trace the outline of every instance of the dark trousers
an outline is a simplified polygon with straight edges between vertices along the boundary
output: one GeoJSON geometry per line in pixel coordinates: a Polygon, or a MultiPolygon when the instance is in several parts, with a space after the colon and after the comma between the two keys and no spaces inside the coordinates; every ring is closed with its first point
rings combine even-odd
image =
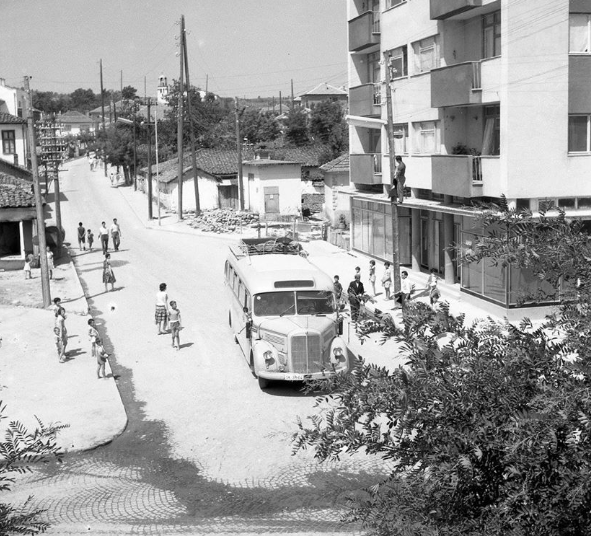
{"type": "Polygon", "coordinates": [[[103,234],[102,236],[101,234],[101,241],[103,253],[107,253],[108,249],[108,245],[109,237],[107,234],[103,234]]]}
{"type": "Polygon", "coordinates": [[[119,233],[113,233],[112,237],[113,239],[113,246],[116,251],[118,251],[120,243],[120,238],[119,233]]]}

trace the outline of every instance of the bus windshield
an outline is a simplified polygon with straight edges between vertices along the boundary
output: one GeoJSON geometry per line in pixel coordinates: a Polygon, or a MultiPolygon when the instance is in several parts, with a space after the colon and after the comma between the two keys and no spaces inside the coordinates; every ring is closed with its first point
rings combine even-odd
{"type": "Polygon", "coordinates": [[[258,294],[254,296],[254,300],[253,311],[256,316],[283,316],[294,315],[296,310],[298,315],[315,314],[330,314],[334,312],[334,301],[332,292],[328,291],[287,291],[285,292],[271,292],[258,294]]]}

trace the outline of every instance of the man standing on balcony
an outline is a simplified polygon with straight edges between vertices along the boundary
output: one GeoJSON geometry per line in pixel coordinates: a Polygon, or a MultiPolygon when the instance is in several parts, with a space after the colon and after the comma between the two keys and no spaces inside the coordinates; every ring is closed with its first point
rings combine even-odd
{"type": "Polygon", "coordinates": [[[396,166],[394,180],[394,188],[396,188],[398,195],[398,199],[399,203],[403,203],[404,197],[404,187],[406,178],[405,176],[406,166],[402,160],[401,156],[397,155],[395,158],[396,162],[396,166]]]}

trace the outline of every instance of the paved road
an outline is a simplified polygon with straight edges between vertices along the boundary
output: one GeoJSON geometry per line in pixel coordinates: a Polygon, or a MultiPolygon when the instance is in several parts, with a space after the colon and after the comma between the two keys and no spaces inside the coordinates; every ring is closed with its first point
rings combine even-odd
{"type": "Polygon", "coordinates": [[[90,172],[85,159],[70,162],[62,184],[62,212],[68,240],[76,241],[75,230],[79,221],[96,233],[101,222],[117,217],[122,229],[121,251],[112,253],[112,264],[117,278],[116,291],[104,293],[100,244],[95,242],[96,251],[76,253],[76,261],[90,302],[91,310],[114,356],[111,363],[130,420],[127,430],[111,444],[88,453],[68,456],[60,468],[47,468],[20,481],[12,500],[34,494],[38,505],[46,509],[55,534],[206,534],[247,534],[251,533],[336,534],[355,532],[355,528],[338,524],[345,498],[373,481],[372,475],[384,468],[380,462],[359,458],[318,466],[308,452],[292,457],[290,439],[296,416],[312,415],[315,398],[302,395],[296,386],[277,386],[262,393],[229,331],[222,275],[228,241],[215,238],[166,233],[147,229],[117,188],[111,188],[102,171],[90,172]],[[153,317],[154,297],[160,282],[168,283],[170,299],[176,299],[183,316],[182,346],[179,352],[172,350],[169,336],[157,336],[153,317]]]}

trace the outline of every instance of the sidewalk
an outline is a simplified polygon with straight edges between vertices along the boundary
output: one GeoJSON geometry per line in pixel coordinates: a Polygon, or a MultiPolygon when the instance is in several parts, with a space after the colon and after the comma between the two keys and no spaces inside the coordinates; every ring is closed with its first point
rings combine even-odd
{"type": "Polygon", "coordinates": [[[64,254],[56,263],[54,278],[50,283],[51,297],[60,297],[67,314],[66,324],[68,331],[68,361],[59,363],[55,346],[53,330],[55,317],[52,309],[42,309],[40,269],[33,270],[33,279],[25,282],[22,271],[0,273],[2,288],[0,292],[0,335],[3,339],[0,349],[0,399],[6,406],[5,416],[11,421],[19,420],[31,430],[37,426],[36,416],[46,425],[59,422],[70,426],[58,434],[57,443],[65,452],[87,450],[109,442],[126,428],[127,418],[116,383],[107,362],[108,378],[99,380],[96,376],[96,360],[91,356],[88,338],[88,305],[74,267],[68,255],[64,254]]]}

